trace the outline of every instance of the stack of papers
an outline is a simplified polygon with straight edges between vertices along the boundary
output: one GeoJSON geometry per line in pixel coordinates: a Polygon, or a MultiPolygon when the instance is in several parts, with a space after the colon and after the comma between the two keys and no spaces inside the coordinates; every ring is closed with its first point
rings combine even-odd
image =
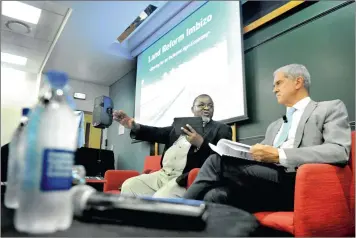
{"type": "Polygon", "coordinates": [[[244,144],[225,139],[220,139],[216,146],[210,143],[209,144],[210,148],[221,156],[226,155],[224,156],[228,156],[249,160],[253,160],[250,151],[251,146],[244,144]]]}

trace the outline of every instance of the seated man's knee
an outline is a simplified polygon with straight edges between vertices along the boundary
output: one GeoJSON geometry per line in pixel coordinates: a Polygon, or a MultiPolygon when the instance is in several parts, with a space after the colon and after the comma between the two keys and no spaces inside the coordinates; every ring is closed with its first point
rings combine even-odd
{"type": "Polygon", "coordinates": [[[159,189],[153,196],[153,197],[162,198],[182,198],[186,190],[184,187],[179,186],[175,179],[172,179],[171,181],[159,189]]]}
{"type": "Polygon", "coordinates": [[[133,178],[130,178],[124,181],[124,182],[121,187],[121,191],[122,193],[126,192],[124,193],[130,192],[136,187],[137,181],[138,181],[136,177],[131,177],[133,178]]]}
{"type": "Polygon", "coordinates": [[[216,154],[213,154],[209,156],[205,162],[203,166],[205,165],[206,166],[211,166],[215,167],[220,166],[220,163],[221,159],[220,155],[216,154]]]}
{"type": "Polygon", "coordinates": [[[229,195],[227,190],[223,188],[216,188],[212,189],[208,192],[205,195],[203,200],[207,202],[218,203],[223,204],[227,204],[228,202],[228,195],[229,195]]]}

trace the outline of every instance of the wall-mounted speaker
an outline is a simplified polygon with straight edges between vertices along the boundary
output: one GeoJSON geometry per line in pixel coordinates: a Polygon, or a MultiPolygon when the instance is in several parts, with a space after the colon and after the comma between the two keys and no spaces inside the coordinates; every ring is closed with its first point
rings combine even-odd
{"type": "Polygon", "coordinates": [[[112,123],[113,118],[112,117],[113,107],[113,103],[110,97],[105,96],[102,96],[95,98],[94,102],[93,117],[93,121],[92,123],[94,127],[99,128],[108,128],[112,123]]]}

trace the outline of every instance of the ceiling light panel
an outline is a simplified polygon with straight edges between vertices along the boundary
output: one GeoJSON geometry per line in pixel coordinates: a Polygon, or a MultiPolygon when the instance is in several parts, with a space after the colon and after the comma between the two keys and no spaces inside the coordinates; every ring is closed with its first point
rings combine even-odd
{"type": "Polygon", "coordinates": [[[41,15],[42,10],[38,8],[32,6],[18,1],[2,1],[2,15],[16,19],[34,24],[37,24],[41,15]]]}
{"type": "Polygon", "coordinates": [[[13,64],[22,65],[26,65],[27,62],[27,58],[25,57],[14,55],[13,54],[5,53],[1,52],[1,61],[4,62],[13,64]]]}

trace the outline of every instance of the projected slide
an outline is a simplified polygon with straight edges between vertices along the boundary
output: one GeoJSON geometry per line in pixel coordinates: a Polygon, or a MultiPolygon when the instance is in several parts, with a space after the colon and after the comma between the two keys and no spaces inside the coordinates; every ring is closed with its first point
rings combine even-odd
{"type": "Polygon", "coordinates": [[[246,119],[245,96],[243,65],[243,55],[240,19],[240,2],[208,2],[201,7],[143,52],[138,58],[135,109],[135,118],[140,123],[153,126],[168,126],[172,124],[174,117],[192,116],[191,108],[194,98],[201,94],[208,94],[213,98],[215,111],[213,119],[219,121],[229,122],[246,119]]]}

